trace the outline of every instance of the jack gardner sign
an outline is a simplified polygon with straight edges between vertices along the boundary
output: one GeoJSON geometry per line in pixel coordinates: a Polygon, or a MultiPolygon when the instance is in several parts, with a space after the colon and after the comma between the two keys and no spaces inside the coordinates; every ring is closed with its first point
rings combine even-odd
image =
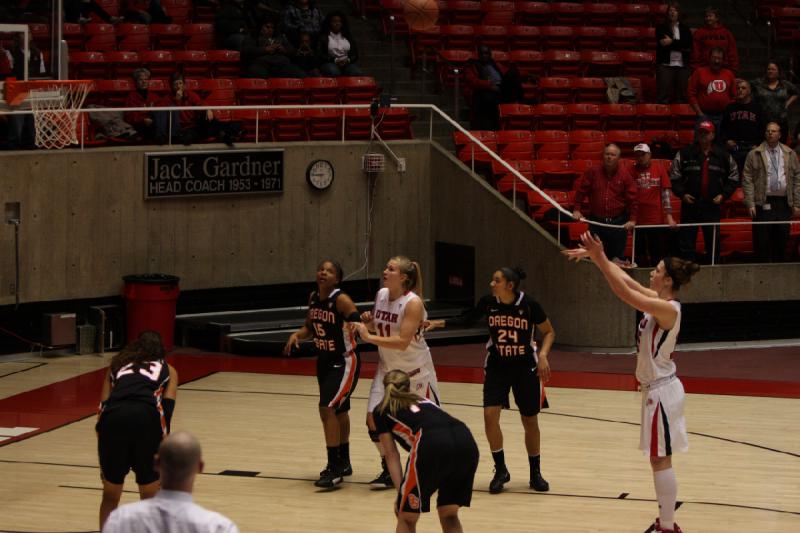
{"type": "Polygon", "coordinates": [[[163,152],[145,153],[145,198],[150,199],[193,196],[209,196],[239,194],[279,193],[283,191],[284,161],[284,150],[229,151],[231,150],[206,152],[163,152]]]}

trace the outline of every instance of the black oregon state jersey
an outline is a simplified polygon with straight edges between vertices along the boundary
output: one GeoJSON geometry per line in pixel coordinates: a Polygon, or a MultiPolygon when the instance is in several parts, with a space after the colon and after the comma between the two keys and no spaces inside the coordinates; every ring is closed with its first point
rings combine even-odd
{"type": "Polygon", "coordinates": [[[308,318],[311,328],[315,349],[322,354],[341,357],[348,352],[353,351],[356,345],[355,334],[346,329],[345,318],[338,312],[336,300],[343,293],[338,289],[334,289],[327,299],[320,299],[317,292],[312,293],[309,302],[308,318]]]}
{"type": "Polygon", "coordinates": [[[373,413],[377,433],[392,433],[393,438],[408,452],[425,432],[455,426],[464,426],[462,422],[447,413],[434,403],[428,400],[421,399],[418,403],[399,411],[393,416],[387,408],[385,412],[380,412],[380,406],[376,407],[373,413]]]}
{"type": "Polygon", "coordinates": [[[503,303],[496,297],[489,295],[484,296],[478,303],[474,312],[486,317],[490,337],[486,346],[490,357],[496,358],[501,361],[511,361],[535,359],[536,349],[534,338],[535,325],[545,322],[548,318],[539,303],[523,292],[519,292],[514,302],[510,304],[503,303]]]}
{"type": "Polygon", "coordinates": [[[110,375],[111,385],[110,395],[102,407],[103,411],[111,410],[119,403],[131,401],[143,402],[150,404],[157,410],[161,411],[161,401],[163,393],[169,380],[169,367],[164,359],[140,363],[129,363],[110,375]]]}

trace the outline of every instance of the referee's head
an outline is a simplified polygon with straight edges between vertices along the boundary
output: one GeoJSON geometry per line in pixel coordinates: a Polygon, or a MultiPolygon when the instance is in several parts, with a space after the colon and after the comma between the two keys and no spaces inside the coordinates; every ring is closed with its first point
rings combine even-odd
{"type": "Polygon", "coordinates": [[[179,431],[169,435],[162,441],[155,459],[155,465],[160,474],[161,484],[162,489],[188,492],[192,492],[195,476],[203,471],[203,465],[201,448],[197,439],[189,433],[184,431],[179,431]]]}

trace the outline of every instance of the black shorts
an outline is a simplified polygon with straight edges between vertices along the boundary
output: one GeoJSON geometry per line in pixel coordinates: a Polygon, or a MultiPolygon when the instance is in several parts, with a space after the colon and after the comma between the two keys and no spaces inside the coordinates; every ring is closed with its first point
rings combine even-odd
{"type": "Polygon", "coordinates": [[[438,491],[437,507],[449,505],[470,506],[473,484],[479,458],[478,446],[466,425],[462,424],[423,433],[417,445],[410,452],[402,484],[398,493],[396,506],[400,511],[417,513],[430,511],[430,500],[434,492],[438,491]]]}
{"type": "Polygon", "coordinates": [[[539,413],[540,409],[548,407],[548,403],[537,372],[536,364],[533,360],[516,362],[512,364],[505,363],[501,364],[493,363],[490,357],[485,370],[485,379],[483,391],[483,407],[500,406],[507,409],[510,407],[509,399],[509,391],[513,392],[515,402],[522,416],[533,416],[539,413]]]}
{"type": "Polygon", "coordinates": [[[98,437],[98,451],[101,473],[104,480],[116,484],[123,484],[124,479],[130,470],[134,471],[137,484],[144,485],[157,481],[160,477],[154,468],[154,458],[163,437],[160,416],[154,406],[141,402],[130,402],[119,403],[103,413],[97,425],[98,437]]]}
{"type": "Polygon", "coordinates": [[[350,398],[356,387],[360,371],[360,358],[357,352],[350,352],[342,356],[332,356],[322,352],[317,358],[317,377],[320,393],[319,407],[334,407],[337,414],[350,411],[350,398]]]}

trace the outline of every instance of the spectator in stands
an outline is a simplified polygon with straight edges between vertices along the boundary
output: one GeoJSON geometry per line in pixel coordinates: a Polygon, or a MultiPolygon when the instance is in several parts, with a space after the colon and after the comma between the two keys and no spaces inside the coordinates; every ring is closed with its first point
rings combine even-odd
{"type": "Polygon", "coordinates": [[[725,108],[734,100],[736,93],[734,72],[723,67],[724,53],[723,49],[716,47],[709,54],[709,65],[697,68],[690,78],[688,85],[688,99],[689,103],[698,115],[698,123],[704,121],[711,121],[715,127],[715,131],[719,128],[725,108]]]}
{"type": "MultiPolygon", "coordinates": [[[[779,123],[771,122],[766,125],[765,141],[749,153],[745,163],[742,183],[745,205],[755,221],[787,221],[794,217],[800,217],[800,163],[796,154],[787,146],[780,142],[781,132],[779,123]]],[[[753,225],[753,243],[757,257],[763,261],[784,262],[789,230],[789,226],[785,224],[779,225],[753,225]]]]}
{"type": "Polygon", "coordinates": [[[292,59],[294,64],[302,70],[306,76],[320,76],[321,74],[319,69],[320,63],[315,50],[311,34],[302,31],[299,36],[299,44],[292,59]]]}
{"type": "Polygon", "coordinates": [[[467,83],[467,90],[465,95],[471,103],[471,129],[478,130],[499,130],[499,104],[518,102],[522,100],[523,92],[519,72],[515,66],[504,68],[500,66],[493,60],[490,47],[481,44],[478,48],[478,55],[476,60],[471,61],[466,71],[467,83]]]}
{"type": "Polygon", "coordinates": [[[161,5],[159,0],[124,0],[121,11],[123,17],[127,22],[145,24],[157,23],[158,24],[168,24],[173,21],[166,13],[161,5]]]}
{"type": "Polygon", "coordinates": [[[705,9],[705,26],[694,31],[693,37],[692,68],[697,68],[711,65],[710,54],[714,48],[721,48],[725,53],[723,66],[735,72],[739,67],[739,57],[735,39],[732,33],[719,21],[719,11],[715,8],[710,6],[705,9]]]}
{"type": "Polygon", "coordinates": [[[92,14],[97,15],[103,22],[114,24],[121,21],[121,17],[112,16],[107,12],[94,0],[65,0],[63,4],[64,16],[64,21],[72,23],[85,23],[90,22],[92,14]]]}
{"type": "Polygon", "coordinates": [[[764,78],[753,80],[751,83],[755,99],[761,106],[765,113],[766,121],[775,121],[781,126],[781,142],[785,143],[789,135],[788,110],[797,100],[800,92],[794,84],[782,78],[782,73],[778,64],[771,60],[767,65],[764,78]]]}
{"type": "Polygon", "coordinates": [[[254,36],[256,29],[256,24],[255,19],[245,4],[243,0],[225,0],[215,15],[215,32],[218,45],[225,49],[241,51],[246,41],[255,42],[254,36]]]}
{"type": "Polygon", "coordinates": [[[296,45],[299,43],[299,36],[301,32],[309,33],[315,41],[319,36],[324,18],[323,14],[320,9],[313,5],[310,0],[294,0],[294,3],[287,6],[283,13],[282,22],[284,31],[291,42],[296,45]]]}
{"type": "Polygon", "coordinates": [[[324,20],[318,41],[318,56],[321,63],[319,69],[323,76],[337,77],[342,75],[349,76],[360,76],[364,74],[357,64],[358,58],[358,48],[350,33],[346,18],[341,11],[333,11],[324,20]]]}
{"type": "Polygon", "coordinates": [[[740,78],[737,82],[736,100],[727,106],[723,115],[720,130],[721,139],[733,157],[741,174],[747,154],[762,140],[766,122],[763,110],[759,104],[752,99],[750,83],[740,78]]]}
{"type": "MultiPolygon", "coordinates": [[[[34,120],[31,114],[23,115],[8,115],[8,136],[6,148],[11,149],[35,149],[35,137],[34,120]]],[[[9,69],[7,75],[21,80],[25,78],[24,68],[26,59],[24,47],[22,46],[23,34],[14,32],[10,49],[3,49],[0,44],[0,50],[9,69]]],[[[28,37],[28,78],[39,78],[46,74],[46,68],[43,55],[33,40],[33,36],[29,32],[28,37]]]]}
{"type": "Polygon", "coordinates": [[[577,221],[584,218],[580,208],[584,198],[588,197],[590,209],[589,220],[623,227],[622,229],[599,226],[592,226],[591,231],[597,234],[603,243],[607,256],[618,263],[622,263],[627,239],[627,232],[635,228],[638,211],[637,187],[630,169],[620,163],[621,148],[614,144],[608,144],[604,149],[602,166],[593,166],[588,168],[582,177],[577,180],[574,199],[573,216],[577,221]]]}
{"type": "Polygon", "coordinates": [[[163,439],[155,457],[155,466],[159,473],[161,484],[159,492],[152,498],[121,506],[112,512],[103,528],[105,533],[116,533],[140,531],[179,531],[187,533],[238,533],[238,528],[233,522],[221,514],[207,510],[193,502],[192,494],[196,477],[203,472],[204,464],[200,445],[196,438],[187,432],[175,432],[163,439]]]}
{"type": "MultiPolygon", "coordinates": [[[[187,110],[154,113],[154,120],[156,132],[156,141],[160,144],[164,144],[168,138],[183,144],[188,145],[202,137],[207,128],[207,124],[214,120],[214,114],[212,110],[201,111],[186,109],[187,110]]],[[[190,108],[203,105],[202,99],[196,93],[185,88],[185,79],[181,73],[175,73],[170,77],[171,92],[158,103],[165,108],[169,106],[190,108]]]]}
{"type": "MultiPolygon", "coordinates": [[[[135,89],[129,94],[124,107],[138,107],[142,108],[159,106],[161,98],[155,93],[149,90],[151,75],[150,71],[145,68],[139,68],[134,71],[132,76],[135,84],[135,89]]],[[[156,139],[156,131],[153,113],[146,111],[133,111],[124,113],[124,121],[136,129],[138,133],[144,141],[152,141],[156,139]]]]}
{"type": "MultiPolygon", "coordinates": [[[[673,193],[681,199],[681,224],[719,222],[721,217],[720,207],[723,201],[731,196],[739,184],[739,176],[735,161],[725,149],[714,144],[715,126],[709,121],[702,121],[698,125],[696,142],[678,152],[671,166],[670,175],[673,193]]],[[[697,226],[681,227],[679,233],[681,257],[688,259],[696,259],[697,226]]],[[[710,257],[719,258],[719,226],[702,226],[706,254],[710,257]]]]}
{"type": "Polygon", "coordinates": [[[242,46],[242,59],[246,76],[257,78],[284,77],[292,77],[301,78],[306,76],[304,71],[292,63],[291,57],[294,53],[294,48],[284,36],[276,32],[275,22],[269,21],[263,24],[257,42],[246,40],[242,46]]]}
{"type": "Polygon", "coordinates": [[[686,102],[687,83],[691,74],[690,61],[693,43],[691,29],[680,20],[680,9],[677,2],[670,2],[668,7],[665,21],[656,27],[657,52],[656,50],[657,69],[656,73],[658,96],[658,102],[665,104],[672,102],[677,103],[686,102]]]}
{"type": "MultiPolygon", "coordinates": [[[[672,216],[671,197],[671,184],[666,166],[660,163],[653,163],[651,150],[648,144],[642,143],[634,146],[635,163],[633,167],[633,172],[637,190],[637,198],[638,206],[637,225],[654,225],[667,224],[673,228],[677,228],[677,224],[672,216]]],[[[641,228],[636,230],[635,249],[635,262],[640,266],[655,266],[664,257],[668,255],[668,246],[669,230],[662,228],[641,228]]]]}

